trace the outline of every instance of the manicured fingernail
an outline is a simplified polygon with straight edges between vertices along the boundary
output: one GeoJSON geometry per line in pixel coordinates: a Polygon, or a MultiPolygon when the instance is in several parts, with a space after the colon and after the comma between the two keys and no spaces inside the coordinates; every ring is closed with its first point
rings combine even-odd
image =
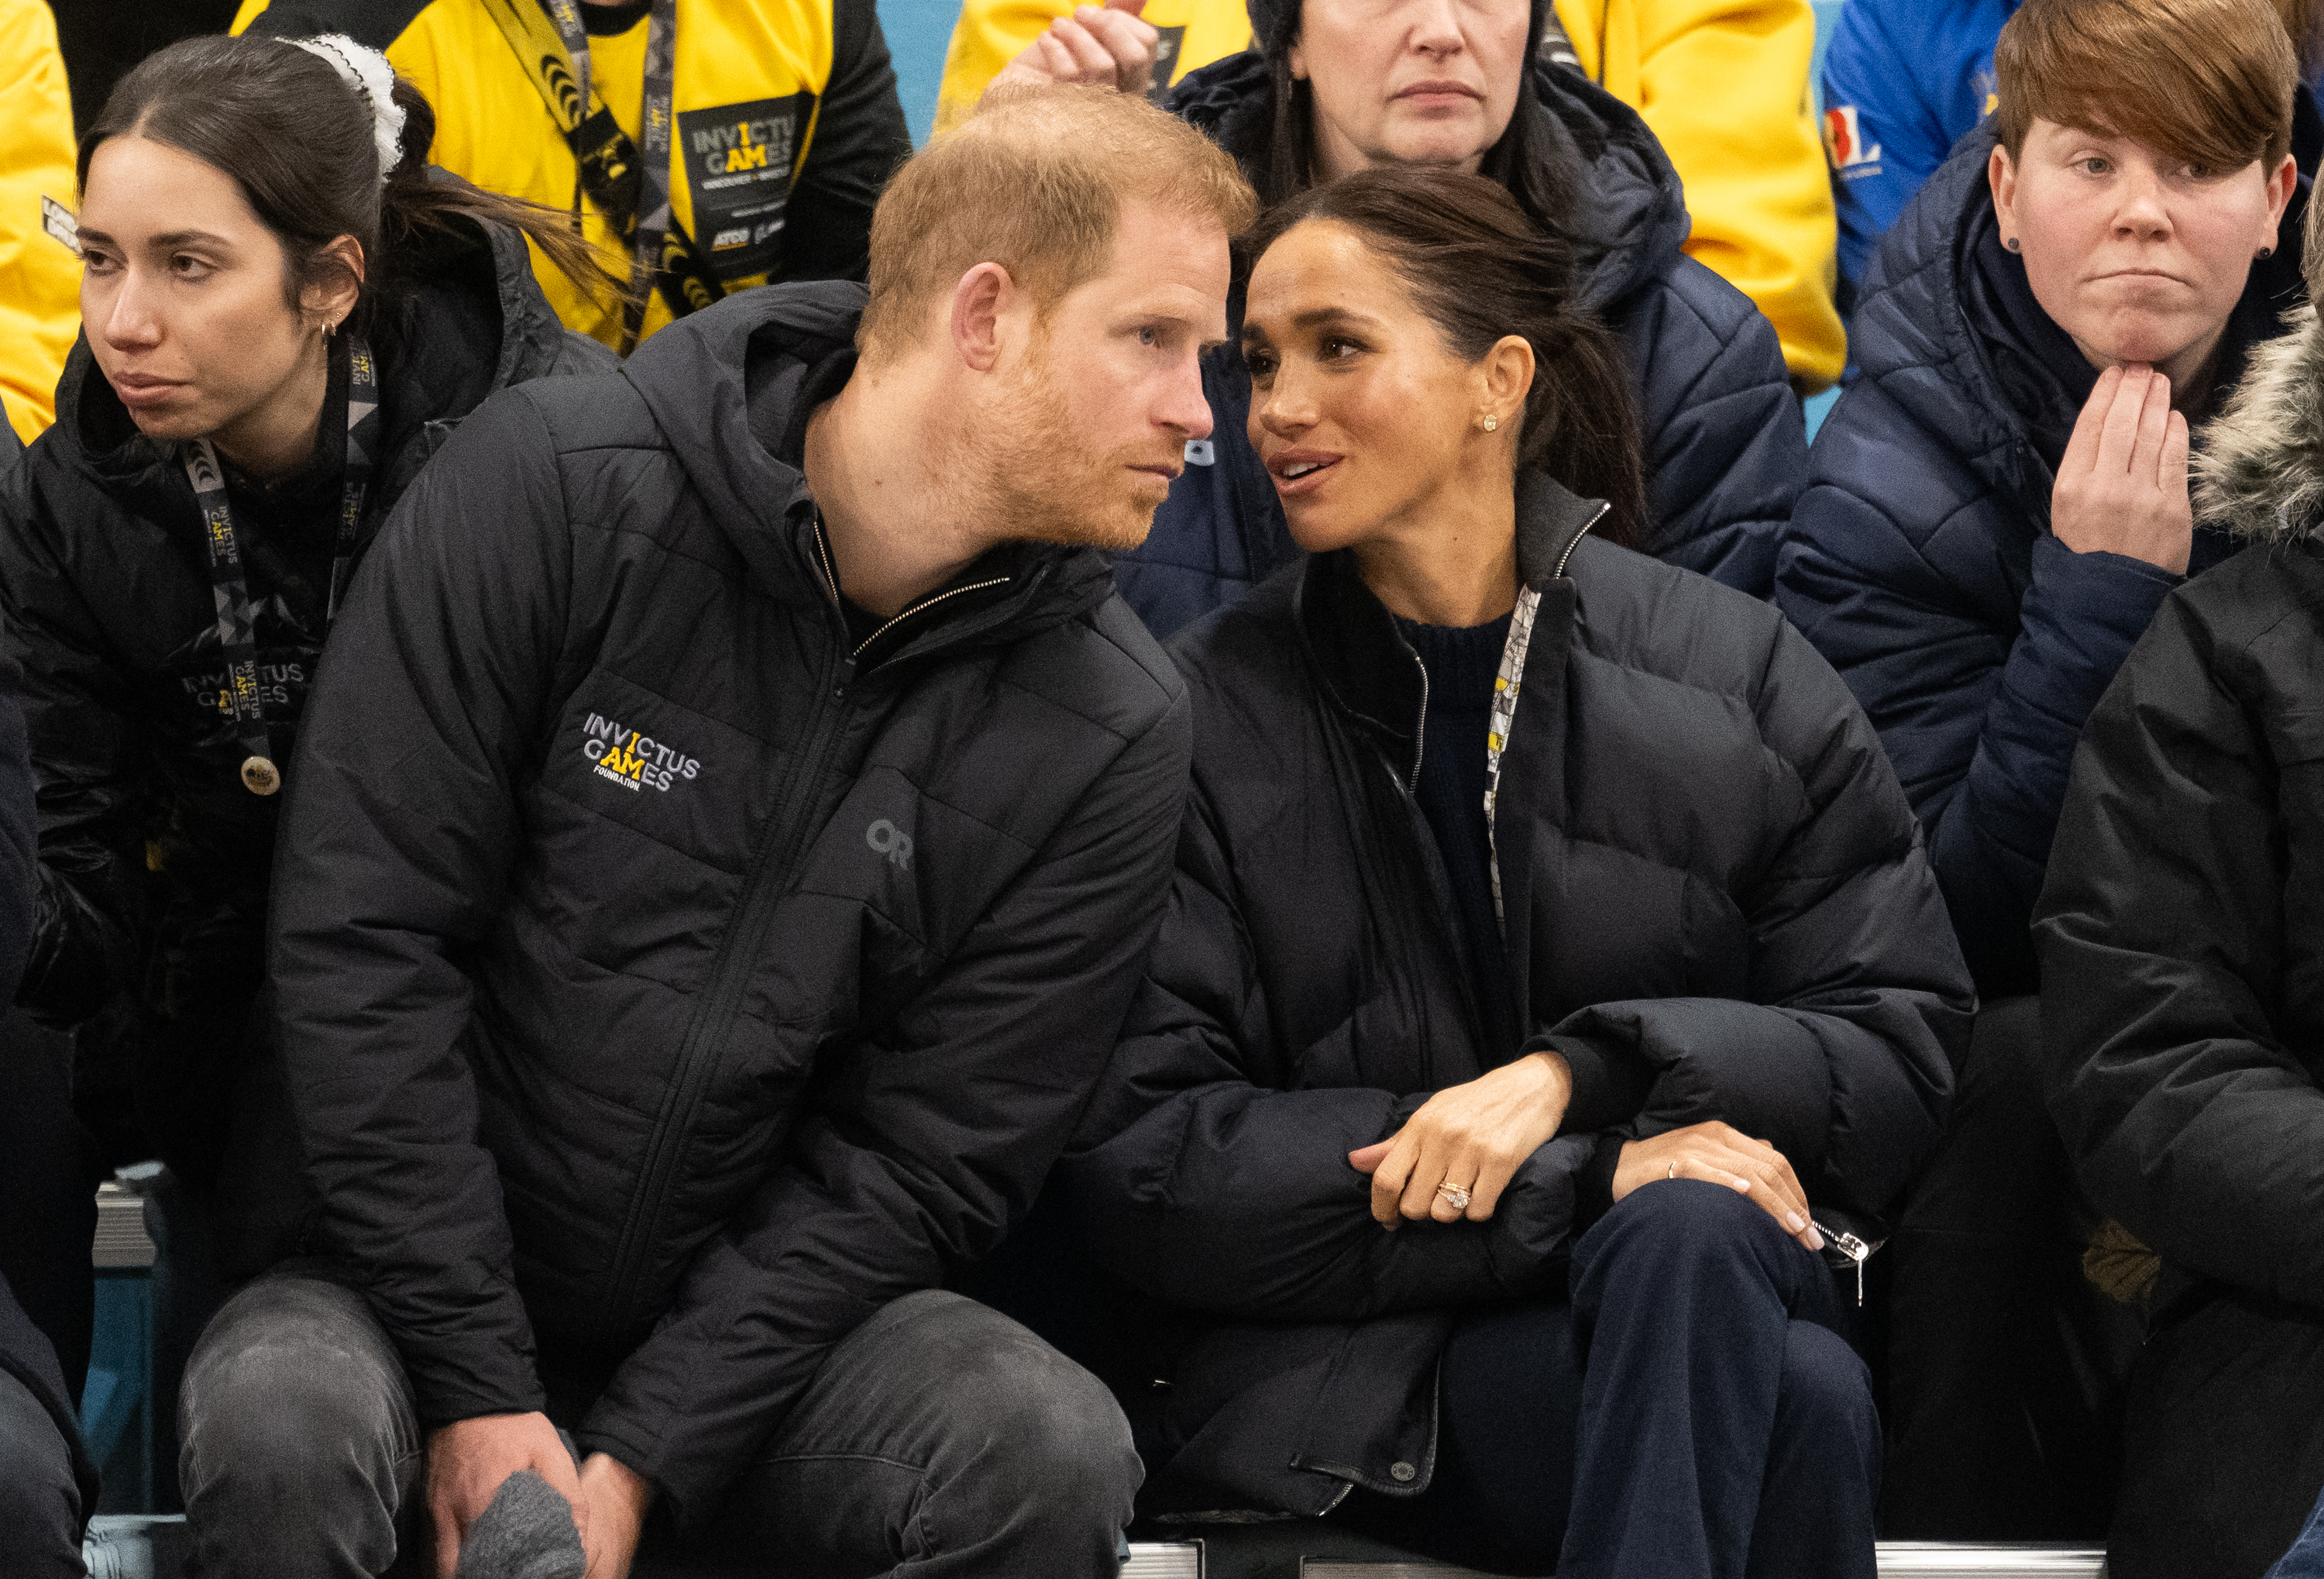
{"type": "Polygon", "coordinates": [[[1752,1187],[1748,1179],[1736,1176],[1732,1180],[1734,1186],[1738,1192],[1748,1194],[1752,1187]]]}
{"type": "Polygon", "coordinates": [[[1796,1233],[1807,1225],[1806,1221],[1802,1215],[1796,1213],[1786,1214],[1785,1222],[1790,1231],[1796,1233]]]}
{"type": "Polygon", "coordinates": [[[1825,1247],[1825,1242],[1821,1234],[1812,1223],[1807,1232],[1808,1248],[1815,1251],[1821,1251],[1825,1247]]]}

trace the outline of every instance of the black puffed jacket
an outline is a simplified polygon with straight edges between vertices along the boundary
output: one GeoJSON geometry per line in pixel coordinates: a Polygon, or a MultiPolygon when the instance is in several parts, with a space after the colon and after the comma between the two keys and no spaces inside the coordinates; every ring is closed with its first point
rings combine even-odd
{"type": "Polygon", "coordinates": [[[2324,673],[2324,330],[2312,306],[2289,317],[2286,335],[2260,348],[2227,410],[2208,429],[2198,468],[2198,518],[2251,546],[2170,594],[2094,711],[2077,752],[2035,922],[2051,1111],[2090,1199],[2161,1258],[2158,1312],[2194,1283],[2324,1313],[2324,714],[2316,701],[2324,673]]]}
{"type": "Polygon", "coordinates": [[[1495,816],[1514,1016],[1481,1016],[1461,965],[1449,884],[1413,792],[1425,700],[1421,666],[1343,553],[1313,558],[1173,643],[1194,699],[1195,762],[1170,907],[1143,990],[1056,1185],[1084,1246],[1138,1296],[1117,1319],[1148,1345],[1119,1341],[1103,1368],[1165,1406],[1141,1508],[1161,1515],[1230,1510],[1319,1514],[1351,1482],[1393,1495],[1425,1489],[1433,1457],[1435,1360],[1460,1307],[1557,1290],[1583,1178],[1616,1150],[1599,1131],[1562,1134],[1524,1164],[1489,1223],[1378,1228],[1347,1152],[1388,1136],[1435,1090],[1467,1081],[1526,1048],[1556,1047],[1576,1070],[1576,1114],[1595,1107],[1616,1140],[1720,1118],[1780,1147],[1817,1203],[1877,1214],[1938,1140],[1972,994],[1911,815],[1871,729],[1834,673],[1770,607],[1706,579],[1582,534],[1595,507],[1539,482],[1519,502],[1520,569],[1541,594],[1495,816]],[[1607,1094],[1628,1086],[1631,1111],[1607,1115],[1607,1094]]]}
{"type": "Polygon", "coordinates": [[[801,1393],[831,1346],[888,1301],[945,1281],[991,1250],[1031,1201],[1114,1045],[1167,892],[1189,746],[1185,687],[1089,549],[1004,545],[859,644],[851,642],[800,460],[808,413],[851,374],[862,286],[822,282],[743,292],[660,331],[609,378],[546,381],[487,402],[417,482],[365,564],[309,711],[279,854],[272,939],[284,1060],[326,1249],[343,1260],[400,1346],[424,1423],[557,1405],[586,1449],[606,1451],[653,1481],[686,1521],[705,1514],[801,1393]]]}
{"type": "MultiPolygon", "coordinates": [[[[0,603],[10,655],[21,665],[38,794],[41,867],[33,942],[17,1000],[52,1023],[78,1023],[124,993],[147,1006],[139,1094],[152,1140],[180,1170],[206,1184],[217,1164],[263,969],[263,910],[281,799],[253,795],[239,779],[245,749],[215,701],[225,675],[200,512],[174,448],[142,436],[81,340],[59,385],[59,418],[0,483],[0,603]]],[[[358,551],[452,428],[491,391],[538,377],[610,365],[610,355],[562,328],[536,284],[523,238],[511,229],[464,220],[392,260],[372,333],[380,372],[382,434],[358,551]]],[[[316,464],[323,491],[296,541],[280,540],[238,512],[275,760],[287,762],[326,636],[325,596],[346,440],[346,354],[336,353],[316,464]]]]}

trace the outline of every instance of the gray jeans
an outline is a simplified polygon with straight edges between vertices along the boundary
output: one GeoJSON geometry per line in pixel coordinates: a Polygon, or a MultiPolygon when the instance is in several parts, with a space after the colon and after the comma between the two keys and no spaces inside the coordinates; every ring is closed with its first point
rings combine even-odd
{"type": "MultiPolygon", "coordinates": [[[[959,1295],[928,1290],[890,1303],[831,1351],[807,1393],[742,1474],[712,1525],[683,1541],[652,1524],[634,1573],[855,1579],[890,1573],[922,1579],[970,1575],[1111,1576],[1142,1472],[1119,1408],[1097,1380],[1013,1321],[959,1295]]],[[[359,1294],[292,1267],[261,1279],[233,1297],[205,1332],[189,1364],[180,1400],[181,1473],[197,1574],[209,1579],[346,1579],[429,1572],[423,1440],[410,1387],[392,1343],[359,1294]]]]}
{"type": "Polygon", "coordinates": [[[13,1374],[0,1370],[0,1555],[7,1559],[0,1566],[13,1579],[77,1579],[83,1574],[78,1531],[81,1514],[70,1450],[44,1405],[13,1374]]]}

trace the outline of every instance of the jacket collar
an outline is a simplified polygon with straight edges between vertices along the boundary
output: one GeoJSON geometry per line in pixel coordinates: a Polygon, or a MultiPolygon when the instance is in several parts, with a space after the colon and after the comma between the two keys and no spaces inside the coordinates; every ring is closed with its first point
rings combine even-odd
{"type": "MultiPolygon", "coordinates": [[[[659,331],[623,364],[622,374],[643,397],[664,442],[761,591],[829,620],[836,640],[847,641],[835,596],[838,588],[803,468],[806,426],[814,409],[843,388],[854,367],[853,337],[867,293],[852,282],[822,282],[765,288],[733,296],[659,331]]],[[[1086,613],[1111,594],[1111,567],[1093,549],[1006,542],[988,551],[951,582],[917,603],[853,654],[862,665],[995,641],[1015,641],[1086,613]]]]}
{"type": "MultiPolygon", "coordinates": [[[[1309,663],[1328,702],[1376,741],[1408,790],[1416,777],[1418,747],[1425,724],[1427,682],[1420,660],[1360,576],[1351,551],[1339,550],[1307,557],[1292,594],[1292,616],[1309,663]]],[[[1578,497],[1547,476],[1533,475],[1520,487],[1517,507],[1517,557],[1521,581],[1537,593],[1566,582],[1572,549],[1609,508],[1602,501],[1578,497]]],[[[1537,661],[1563,661],[1537,643],[1528,651],[1527,669],[1537,661]]]]}

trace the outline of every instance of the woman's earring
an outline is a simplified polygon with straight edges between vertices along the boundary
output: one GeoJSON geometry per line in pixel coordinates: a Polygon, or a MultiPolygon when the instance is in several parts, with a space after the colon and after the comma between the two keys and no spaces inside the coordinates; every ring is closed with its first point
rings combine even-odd
{"type": "Polygon", "coordinates": [[[1482,418],[1480,425],[1485,431],[1489,432],[1496,430],[1498,427],[1498,416],[1488,414],[1482,418]]]}
{"type": "Polygon", "coordinates": [[[2255,254],[2256,260],[2265,260],[2272,257],[2274,249],[2271,246],[2262,246],[2255,254]]]}
{"type": "Polygon", "coordinates": [[[326,319],[323,325],[323,337],[327,343],[335,335],[337,325],[335,321],[326,319]]]}
{"type": "Polygon", "coordinates": [[[2003,245],[2007,251],[2013,254],[2018,254],[2022,250],[2020,242],[2016,237],[2005,238],[2003,245]]]}

